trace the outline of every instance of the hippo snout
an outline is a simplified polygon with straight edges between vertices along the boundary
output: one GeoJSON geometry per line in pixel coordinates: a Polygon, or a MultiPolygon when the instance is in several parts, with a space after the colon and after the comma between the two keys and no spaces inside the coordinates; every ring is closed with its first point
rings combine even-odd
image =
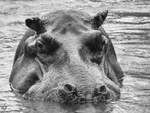
{"type": "Polygon", "coordinates": [[[109,90],[108,89],[105,85],[103,85],[93,88],[91,92],[89,94],[88,92],[84,94],[81,90],[80,92],[79,89],[76,89],[78,88],[70,84],[65,84],[64,86],[58,89],[57,93],[59,100],[59,102],[68,104],[77,103],[82,103],[80,104],[88,102],[96,103],[101,102],[107,102],[110,98],[111,95],[109,90]]]}

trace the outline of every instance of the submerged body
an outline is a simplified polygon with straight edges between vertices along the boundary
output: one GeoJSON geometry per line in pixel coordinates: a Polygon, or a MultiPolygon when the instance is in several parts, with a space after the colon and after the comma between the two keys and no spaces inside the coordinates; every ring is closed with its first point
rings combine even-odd
{"type": "Polygon", "coordinates": [[[108,36],[105,32],[101,25],[102,25],[107,15],[107,11],[100,13],[93,17],[87,14],[82,12],[69,10],[70,11],[58,11],[50,13],[40,18],[26,19],[26,25],[30,28],[25,34],[23,38],[20,42],[17,49],[12,70],[9,81],[12,89],[22,94],[26,97],[31,99],[40,99],[48,101],[54,101],[64,103],[71,103],[94,102],[103,102],[109,100],[114,100],[118,98],[120,93],[120,88],[122,85],[123,73],[118,63],[115,51],[111,41],[108,36]]]}

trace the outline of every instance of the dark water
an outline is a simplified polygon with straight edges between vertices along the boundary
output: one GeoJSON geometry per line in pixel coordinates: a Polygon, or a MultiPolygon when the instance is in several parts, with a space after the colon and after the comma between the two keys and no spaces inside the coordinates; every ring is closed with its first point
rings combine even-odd
{"type": "Polygon", "coordinates": [[[150,0],[0,0],[0,113],[59,113],[110,113],[108,112],[117,113],[150,113],[150,0]],[[89,13],[93,15],[99,11],[107,9],[109,10],[109,14],[104,26],[105,29],[110,36],[117,52],[118,60],[122,68],[126,75],[124,79],[124,86],[121,91],[121,98],[120,100],[109,105],[102,105],[94,106],[89,104],[85,105],[75,106],[69,107],[63,106],[59,106],[53,103],[48,103],[25,101],[20,98],[16,97],[14,93],[11,92],[8,81],[9,76],[15,51],[18,43],[25,31],[27,29],[24,24],[24,19],[35,16],[39,16],[57,9],[76,9],[84,11],[89,13]]]}

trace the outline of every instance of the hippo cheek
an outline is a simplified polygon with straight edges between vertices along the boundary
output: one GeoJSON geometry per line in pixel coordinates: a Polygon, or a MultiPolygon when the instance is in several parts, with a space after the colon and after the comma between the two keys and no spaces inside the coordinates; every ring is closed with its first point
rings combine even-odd
{"type": "Polygon", "coordinates": [[[27,91],[32,85],[36,84],[36,82],[40,81],[42,78],[42,74],[43,76],[41,69],[39,65],[34,59],[26,57],[27,56],[21,56],[23,57],[19,58],[15,64],[14,68],[13,66],[12,75],[13,75],[10,79],[11,84],[11,88],[15,91],[20,92],[18,93],[23,93],[27,92],[27,91]]]}
{"type": "Polygon", "coordinates": [[[20,93],[24,93],[33,85],[38,81],[39,81],[39,77],[38,77],[36,72],[29,72],[28,75],[28,77],[24,78],[23,79],[20,83],[20,87],[16,88],[20,90],[19,91],[20,93]]]}

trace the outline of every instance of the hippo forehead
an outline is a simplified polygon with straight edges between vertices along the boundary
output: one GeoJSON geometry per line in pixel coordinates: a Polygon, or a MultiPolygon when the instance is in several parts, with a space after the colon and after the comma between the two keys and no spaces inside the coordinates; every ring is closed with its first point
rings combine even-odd
{"type": "Polygon", "coordinates": [[[71,31],[75,33],[79,33],[81,29],[82,30],[87,30],[88,25],[90,25],[90,16],[87,14],[82,12],[76,11],[59,11],[49,14],[48,15],[50,16],[43,16],[42,19],[43,21],[44,19],[45,25],[47,28],[48,29],[49,29],[49,25],[53,33],[54,32],[59,32],[63,34],[67,32],[67,31],[71,31]]]}

